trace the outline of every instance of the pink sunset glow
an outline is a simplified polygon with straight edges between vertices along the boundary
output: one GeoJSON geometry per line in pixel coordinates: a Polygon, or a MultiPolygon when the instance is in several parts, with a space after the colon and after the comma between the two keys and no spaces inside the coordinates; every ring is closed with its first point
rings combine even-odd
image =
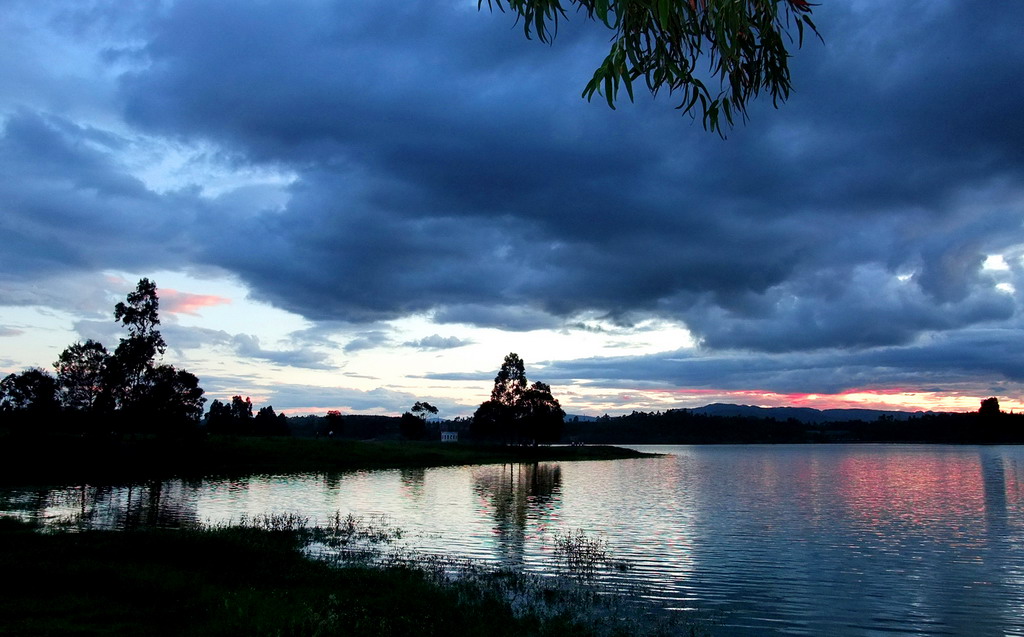
{"type": "MultiPolygon", "coordinates": [[[[660,392],[673,396],[675,400],[684,400],[688,397],[701,399],[701,404],[708,402],[719,402],[754,405],[764,407],[805,407],[817,409],[859,409],[917,411],[947,411],[964,412],[977,410],[985,396],[950,391],[946,392],[917,390],[906,388],[863,388],[834,394],[818,393],[786,393],[752,390],[683,389],[660,392]]],[[[1024,408],[1024,402],[1005,397],[999,397],[1001,408],[1006,411],[1019,411],[1024,408]]]]}
{"type": "Polygon", "coordinates": [[[231,299],[214,295],[194,294],[161,287],[160,294],[161,311],[171,314],[185,314],[195,316],[199,316],[199,310],[206,307],[231,304],[231,299]]]}

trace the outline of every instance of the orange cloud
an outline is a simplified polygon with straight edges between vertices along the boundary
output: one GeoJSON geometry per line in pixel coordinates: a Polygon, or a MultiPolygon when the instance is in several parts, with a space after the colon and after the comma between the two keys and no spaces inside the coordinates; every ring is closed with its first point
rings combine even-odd
{"type": "Polygon", "coordinates": [[[198,310],[205,307],[229,304],[233,301],[229,298],[213,295],[203,295],[181,292],[171,289],[163,288],[159,290],[160,311],[172,314],[179,314],[198,315],[198,310]]]}

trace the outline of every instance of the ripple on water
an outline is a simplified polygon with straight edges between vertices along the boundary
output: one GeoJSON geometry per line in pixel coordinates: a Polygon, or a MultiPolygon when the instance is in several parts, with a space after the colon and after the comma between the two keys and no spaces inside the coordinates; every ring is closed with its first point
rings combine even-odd
{"type": "Polygon", "coordinates": [[[552,463],[380,471],[338,475],[256,476],[238,480],[173,481],[108,487],[74,486],[44,491],[0,489],[0,512],[106,528],[203,522],[222,523],[264,513],[299,513],[316,524],[336,514],[381,517],[404,531],[401,547],[547,573],[556,569],[556,538],[579,529],[604,542],[613,563],[594,574],[611,589],[636,591],[663,608],[713,615],[716,635],[854,635],[900,633],[927,635],[1023,635],[1024,623],[1024,450],[1016,447],[836,446],[719,446],[670,448],[671,457],[607,462],[552,463]]]}

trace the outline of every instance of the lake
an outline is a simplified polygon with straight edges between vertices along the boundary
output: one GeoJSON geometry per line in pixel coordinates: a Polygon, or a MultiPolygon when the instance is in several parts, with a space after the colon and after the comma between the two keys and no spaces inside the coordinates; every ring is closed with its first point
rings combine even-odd
{"type": "Polygon", "coordinates": [[[317,521],[334,515],[383,516],[404,532],[402,543],[418,551],[449,554],[541,572],[551,568],[555,537],[581,529],[591,537],[606,540],[611,556],[630,565],[605,576],[638,583],[661,608],[711,620],[713,635],[879,635],[889,633],[928,635],[1024,635],[1024,446],[970,447],[926,445],[720,446],[636,447],[673,455],[653,459],[375,471],[336,475],[270,476],[108,487],[76,486],[51,490],[0,489],[0,512],[47,520],[73,519],[88,526],[120,528],[142,525],[176,526],[184,522],[221,522],[263,513],[298,513],[317,521]]]}

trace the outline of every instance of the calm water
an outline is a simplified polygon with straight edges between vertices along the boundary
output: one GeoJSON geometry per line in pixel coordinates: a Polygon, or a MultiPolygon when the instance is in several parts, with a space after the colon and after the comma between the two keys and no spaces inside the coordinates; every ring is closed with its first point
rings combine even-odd
{"type": "Polygon", "coordinates": [[[878,635],[888,633],[931,635],[1024,635],[1024,447],[831,446],[717,446],[644,448],[674,455],[659,459],[381,471],[335,476],[254,477],[244,480],[177,481],[117,488],[72,487],[49,491],[0,490],[0,510],[45,519],[76,517],[96,526],[175,525],[185,521],[227,521],[248,514],[296,512],[321,521],[334,514],[385,515],[406,533],[404,542],[417,549],[542,570],[550,565],[555,535],[580,529],[606,540],[613,557],[631,562],[632,568],[614,577],[642,581],[662,608],[714,617],[714,635],[808,634],[813,635],[878,635]]]}

